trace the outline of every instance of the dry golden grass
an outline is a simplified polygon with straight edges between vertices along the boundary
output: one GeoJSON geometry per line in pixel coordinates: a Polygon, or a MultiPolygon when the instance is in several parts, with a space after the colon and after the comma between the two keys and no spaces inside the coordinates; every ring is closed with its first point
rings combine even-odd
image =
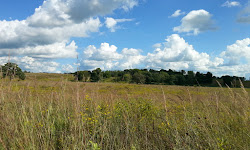
{"type": "Polygon", "coordinates": [[[245,149],[250,149],[250,128],[249,89],[212,88],[150,85],[122,84],[106,83],[93,83],[71,82],[73,78],[71,75],[49,74],[27,74],[27,80],[23,81],[15,81],[1,80],[0,85],[0,149],[245,149]]]}

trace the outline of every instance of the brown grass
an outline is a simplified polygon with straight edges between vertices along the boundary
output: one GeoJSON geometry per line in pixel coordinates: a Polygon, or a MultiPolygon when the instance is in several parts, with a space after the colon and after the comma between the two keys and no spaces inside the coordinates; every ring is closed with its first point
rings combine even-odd
{"type": "Polygon", "coordinates": [[[101,83],[90,83],[70,82],[74,78],[70,75],[50,74],[27,74],[27,80],[23,81],[15,81],[1,80],[0,87],[0,149],[249,149],[250,145],[249,124],[250,124],[249,95],[249,89],[214,88],[196,87],[168,86],[127,84],[101,83]]]}

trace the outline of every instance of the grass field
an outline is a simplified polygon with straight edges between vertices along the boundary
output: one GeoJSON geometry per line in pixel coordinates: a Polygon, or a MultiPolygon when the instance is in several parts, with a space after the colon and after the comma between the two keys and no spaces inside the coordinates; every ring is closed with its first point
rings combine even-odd
{"type": "Polygon", "coordinates": [[[239,88],[235,89],[225,88],[189,87],[175,86],[153,85],[120,84],[110,83],[94,83],[70,82],[74,77],[70,75],[50,74],[27,74],[27,79],[24,81],[10,80],[0,80],[0,149],[89,149],[93,150],[102,149],[130,149],[134,150],[139,149],[200,149],[230,149],[245,150],[250,149],[250,108],[249,89],[239,88]]]}

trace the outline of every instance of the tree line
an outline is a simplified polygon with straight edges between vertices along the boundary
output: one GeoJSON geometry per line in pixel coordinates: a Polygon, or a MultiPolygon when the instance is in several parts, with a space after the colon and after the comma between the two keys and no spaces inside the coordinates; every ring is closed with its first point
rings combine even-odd
{"type": "Polygon", "coordinates": [[[191,71],[186,71],[182,70],[180,71],[170,70],[172,69],[167,70],[161,69],[162,70],[146,69],[128,69],[121,71],[117,70],[113,71],[103,71],[99,68],[96,69],[92,71],[78,71],[74,73],[76,80],[86,82],[100,82],[104,81],[115,82],[124,82],[128,83],[147,84],[154,84],[177,85],[185,85],[192,86],[196,85],[203,86],[211,86],[213,82],[217,80],[221,80],[223,81],[223,85],[226,85],[231,86],[233,81],[238,80],[245,81],[245,77],[230,76],[226,76],[218,77],[214,76],[211,72],[204,73],[191,71]]]}

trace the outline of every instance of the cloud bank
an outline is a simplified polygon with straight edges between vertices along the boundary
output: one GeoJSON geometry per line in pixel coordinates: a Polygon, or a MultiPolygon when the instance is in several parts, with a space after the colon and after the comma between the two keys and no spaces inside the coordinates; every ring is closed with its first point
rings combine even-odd
{"type": "MultiPolygon", "coordinates": [[[[99,17],[112,13],[115,9],[121,9],[128,11],[139,4],[137,0],[65,0],[45,0],[42,5],[35,9],[35,13],[24,20],[16,20],[12,21],[0,20],[0,56],[3,58],[10,53],[13,58],[20,57],[20,59],[27,58],[31,58],[42,63],[46,61],[54,61],[54,59],[65,58],[76,58],[77,54],[77,49],[78,47],[75,42],[70,40],[72,37],[85,38],[94,32],[99,32],[99,29],[102,25],[99,17]]],[[[116,23],[121,22],[128,21],[130,20],[123,20],[115,19],[116,23]]],[[[110,26],[111,30],[115,30],[116,28],[115,24],[110,26]]],[[[53,71],[53,69],[46,69],[43,71],[53,71]]],[[[38,65],[37,68],[43,68],[38,65]]],[[[35,72],[40,69],[34,69],[35,72]]],[[[24,67],[25,70],[28,67],[24,67]]]]}
{"type": "Polygon", "coordinates": [[[236,41],[234,44],[227,46],[226,50],[221,53],[220,56],[212,57],[206,53],[197,51],[193,46],[186,42],[184,38],[177,34],[172,34],[166,38],[165,43],[158,43],[153,46],[154,50],[146,55],[142,55],[142,50],[130,48],[124,48],[120,53],[117,47],[108,43],[102,43],[98,49],[92,45],[88,46],[83,52],[83,56],[81,62],[81,69],[86,70],[92,70],[98,68],[105,70],[120,70],[138,68],[159,69],[189,70],[205,72],[209,71],[219,76],[229,74],[240,76],[245,76],[250,73],[249,67],[250,65],[250,61],[246,63],[242,61],[246,60],[250,60],[250,43],[250,39],[248,38],[241,40],[236,41]]]}

